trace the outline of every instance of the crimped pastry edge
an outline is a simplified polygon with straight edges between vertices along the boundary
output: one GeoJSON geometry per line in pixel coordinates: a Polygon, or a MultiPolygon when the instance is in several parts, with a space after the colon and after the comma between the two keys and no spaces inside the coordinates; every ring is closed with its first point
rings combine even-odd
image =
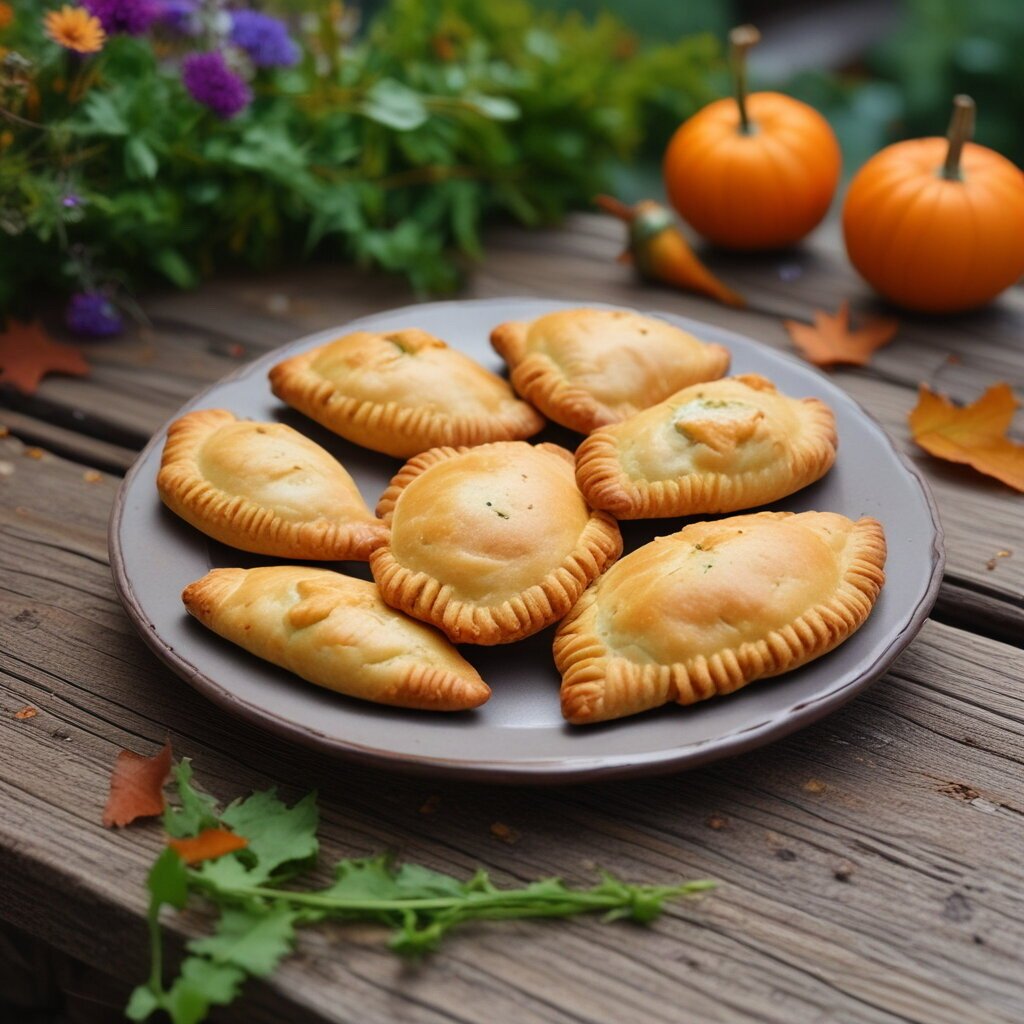
{"type": "Polygon", "coordinates": [[[692,473],[680,478],[651,481],[633,478],[623,471],[614,430],[599,429],[585,438],[576,451],[576,481],[589,504],[612,513],[617,519],[630,520],[740,511],[781,499],[819,480],[833,466],[838,442],[833,412],[825,403],[815,398],[800,398],[803,428],[797,443],[788,450],[788,482],[783,486],[772,486],[775,465],[738,474],[710,472],[692,473]]]}
{"type": "Polygon", "coordinates": [[[421,407],[403,406],[394,402],[380,403],[343,395],[335,384],[313,372],[309,366],[325,345],[282,361],[273,366],[268,374],[272,392],[283,401],[331,431],[358,445],[399,458],[407,458],[433,447],[448,445],[471,446],[494,441],[525,439],[538,433],[545,425],[543,417],[528,403],[512,392],[513,403],[508,411],[483,417],[455,416],[421,407]]]}
{"type": "Polygon", "coordinates": [[[220,427],[240,420],[227,409],[207,409],[187,413],[169,426],[157,479],[157,487],[164,504],[193,527],[221,542],[238,549],[268,556],[320,561],[368,560],[370,551],[386,540],[388,532],[385,524],[374,521],[367,507],[367,519],[348,523],[333,523],[317,520],[300,523],[288,522],[268,508],[240,495],[232,495],[217,488],[202,476],[196,465],[196,455],[203,440],[220,427]]]}
{"type": "MultiPolygon", "coordinates": [[[[851,636],[867,620],[885,580],[886,544],[882,524],[869,516],[856,521],[847,543],[848,559],[836,591],[828,601],[816,604],[784,628],[770,631],[764,638],[713,654],[669,665],[641,665],[611,654],[600,639],[582,623],[597,600],[596,587],[589,587],[557,629],[553,647],[555,663],[562,677],[560,694],[563,717],[572,724],[589,724],[635,714],[673,701],[685,705],[732,692],[756,680],[788,672],[832,650],[851,636]]],[[[789,518],[803,513],[761,512],[754,517],[789,518]]]]}
{"type": "MultiPolygon", "coordinates": [[[[393,684],[372,698],[359,694],[346,692],[343,688],[328,687],[302,676],[289,666],[275,662],[270,662],[311,684],[340,693],[353,699],[418,710],[447,711],[471,710],[484,704],[491,695],[490,686],[474,671],[475,679],[462,676],[448,670],[425,664],[415,664],[398,676],[393,684]]],[[[232,637],[218,632],[212,624],[214,605],[230,596],[244,577],[246,570],[235,568],[218,568],[186,586],[180,596],[187,612],[212,631],[263,660],[270,661],[232,637]]]]}
{"type": "MultiPolygon", "coordinates": [[[[370,557],[370,569],[387,604],[440,629],[454,642],[489,646],[513,642],[534,634],[564,616],[588,586],[622,553],[622,538],[614,517],[593,508],[573,551],[542,580],[500,604],[489,606],[454,598],[451,585],[442,583],[435,576],[401,566],[386,543],[375,550],[370,557]]],[[[378,502],[377,512],[390,527],[396,503],[407,485],[432,466],[471,451],[492,446],[436,448],[412,458],[395,477],[378,502]]],[[[557,445],[545,443],[533,446],[572,462],[572,454],[557,445]]]]}
{"type": "MultiPolygon", "coordinates": [[[[490,335],[491,345],[508,364],[510,379],[516,392],[550,419],[569,429],[585,434],[604,426],[623,421],[629,414],[618,412],[595,398],[590,391],[569,381],[564,372],[550,356],[540,352],[526,353],[525,342],[530,322],[511,321],[495,326],[490,335]]],[[[720,366],[707,380],[718,379],[728,371],[731,355],[725,347],[713,342],[700,342],[708,352],[718,354],[720,366]]],[[[661,395],[653,401],[636,407],[636,412],[655,404],[669,395],[661,395]]]]}

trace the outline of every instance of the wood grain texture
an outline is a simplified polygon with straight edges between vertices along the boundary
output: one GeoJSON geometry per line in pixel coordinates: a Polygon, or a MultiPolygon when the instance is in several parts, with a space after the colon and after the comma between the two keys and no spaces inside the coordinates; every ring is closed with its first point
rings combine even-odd
{"type": "MultiPolygon", "coordinates": [[[[134,978],[143,974],[143,878],[162,837],[155,823],[110,833],[99,826],[109,770],[120,746],[151,754],[169,734],[178,754],[195,758],[198,779],[222,801],[273,783],[288,800],[315,786],[322,793],[324,860],[388,849],[440,869],[469,874],[479,863],[503,883],[557,873],[583,884],[600,865],[636,882],[714,876],[721,888],[700,900],[674,906],[650,930],[586,920],[473,927],[420,967],[404,966],[382,947],[379,928],[334,926],[303,936],[299,954],[222,1018],[229,1021],[505,1023],[807,1021],[1011,1024],[1018,1019],[1024,992],[1019,966],[1024,950],[1024,813],[1020,782],[1024,758],[1024,690],[1018,650],[933,622],[878,685],[827,720],[773,746],[720,765],[659,780],[533,791],[406,779],[326,760],[231,719],[161,667],[133,633],[116,600],[106,564],[105,527],[116,479],[86,483],[84,466],[49,455],[26,459],[19,441],[0,440],[0,458],[16,468],[0,482],[0,898],[4,918],[95,966],[134,978]],[[500,842],[489,829],[498,820],[516,831],[516,843],[500,842]],[[28,703],[40,714],[19,722],[12,714],[28,703]],[[429,796],[437,799],[433,814],[420,810],[429,796]]],[[[202,931],[208,919],[199,903],[169,922],[178,940],[202,931]]]]}
{"type": "MultiPolygon", "coordinates": [[[[313,266],[267,276],[217,279],[195,292],[153,295],[145,304],[152,326],[128,338],[88,346],[94,374],[88,379],[49,378],[33,399],[8,396],[25,415],[135,449],[191,395],[234,369],[243,361],[313,330],[341,324],[368,313],[415,301],[401,280],[332,266],[313,266]]],[[[1006,380],[1024,394],[1024,289],[1013,289],[985,311],[956,317],[902,316],[899,336],[867,368],[834,370],[833,378],[882,422],[898,445],[914,459],[933,486],[946,531],[948,583],[959,593],[970,592],[978,597],[960,605],[960,623],[1002,639],[1024,638],[1024,518],[1021,495],[967,467],[944,463],[927,455],[912,442],[906,420],[921,380],[961,401],[971,400],[996,380],[1006,380]],[[1000,602],[997,618],[973,613],[988,601],[1000,602]],[[1013,552],[992,571],[987,564],[1001,549],[1013,552]]],[[[622,245],[622,226],[608,218],[578,214],[563,230],[539,231],[505,228],[490,232],[487,260],[470,276],[463,297],[546,295],[659,309],[713,322],[788,352],[793,348],[781,320],[788,318],[811,320],[814,308],[835,309],[843,298],[852,299],[856,315],[894,312],[879,305],[846,262],[832,220],[806,246],[779,255],[740,257],[714,252],[705,254],[713,269],[747,296],[750,306],[742,311],[723,307],[701,297],[638,283],[629,268],[614,261],[622,245]]],[[[64,443],[55,449],[79,458],[86,458],[64,443]]]]}

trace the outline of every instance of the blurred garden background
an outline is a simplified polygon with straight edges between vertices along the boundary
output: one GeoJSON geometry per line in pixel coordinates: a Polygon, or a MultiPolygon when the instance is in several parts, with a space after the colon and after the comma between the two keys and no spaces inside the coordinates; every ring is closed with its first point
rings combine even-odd
{"type": "Polygon", "coordinates": [[[952,94],[967,91],[978,101],[976,140],[1024,163],[1024,8],[1018,0],[694,0],[672,4],[656,0],[367,0],[359,4],[328,0],[81,0],[77,3],[5,0],[0,9],[0,315],[30,311],[45,291],[70,297],[68,325],[111,333],[132,310],[134,293],[154,282],[189,287],[223,268],[278,266],[314,257],[351,261],[406,275],[421,294],[451,290],[482,252],[481,227],[490,218],[549,225],[608,190],[629,201],[662,195],[659,166],[667,141],[680,122],[731,88],[725,40],[730,25],[753,21],[763,36],[750,61],[751,87],[786,91],[822,111],[839,135],[846,180],[882,145],[901,138],[945,133],[952,94]]]}

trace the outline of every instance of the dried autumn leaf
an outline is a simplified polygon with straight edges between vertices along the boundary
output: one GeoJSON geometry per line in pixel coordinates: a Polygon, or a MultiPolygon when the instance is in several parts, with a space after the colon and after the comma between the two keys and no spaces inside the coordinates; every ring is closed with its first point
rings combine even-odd
{"type": "Polygon", "coordinates": [[[914,440],[929,453],[945,460],[969,465],[980,472],[996,478],[1019,491],[1024,491],[1024,445],[1012,441],[1006,436],[1018,403],[1006,382],[991,386],[976,402],[964,407],[957,407],[945,396],[934,393],[925,384],[921,385],[917,406],[910,412],[908,418],[914,440]]]}
{"type": "Polygon", "coordinates": [[[158,815],[163,812],[165,805],[163,787],[170,774],[172,752],[169,740],[156,755],[149,757],[127,750],[119,752],[111,778],[109,798],[103,815],[104,827],[120,827],[128,824],[138,818],[158,815]]]}
{"type": "Polygon", "coordinates": [[[825,367],[839,364],[866,365],[875,351],[890,341],[898,330],[898,321],[888,318],[875,318],[866,322],[860,329],[850,329],[850,310],[848,300],[843,300],[835,316],[815,309],[813,325],[785,319],[784,324],[792,339],[806,359],[816,365],[825,367]]]}
{"type": "Polygon", "coordinates": [[[14,718],[18,720],[26,720],[34,717],[38,714],[38,710],[31,706],[25,706],[14,714],[14,718]]]}
{"type": "Polygon", "coordinates": [[[168,845],[188,864],[193,864],[214,859],[247,847],[247,841],[244,837],[223,828],[213,827],[204,830],[194,837],[182,838],[168,838],[168,845]]]}
{"type": "Polygon", "coordinates": [[[28,323],[10,320],[6,331],[0,333],[0,383],[8,383],[26,394],[34,393],[43,377],[50,373],[58,372],[85,377],[90,370],[82,353],[76,347],[53,340],[38,320],[28,323]]]}

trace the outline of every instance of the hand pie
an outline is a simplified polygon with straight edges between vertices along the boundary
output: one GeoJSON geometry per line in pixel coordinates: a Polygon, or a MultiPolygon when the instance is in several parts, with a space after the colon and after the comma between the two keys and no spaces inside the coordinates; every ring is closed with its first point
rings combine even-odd
{"type": "Polygon", "coordinates": [[[756,679],[787,672],[833,649],[857,630],[869,615],[884,581],[885,541],[880,523],[868,517],[854,522],[836,513],[814,512],[768,512],[697,523],[641,547],[617,563],[586,592],[558,628],[554,644],[555,663],[562,675],[561,698],[563,717],[578,725],[631,715],[673,701],[686,704],[734,691],[756,679]]]}
{"type": "Polygon", "coordinates": [[[189,613],[216,633],[257,656],[286,669],[319,686],[351,696],[383,704],[428,710],[451,711],[475,708],[487,700],[491,691],[478,674],[439,633],[387,607],[374,584],[322,569],[293,566],[275,566],[250,569],[218,568],[186,587],[181,597],[189,613]]]}
{"type": "Polygon", "coordinates": [[[287,425],[239,420],[227,410],[213,409],[188,413],[170,425],[157,481],[163,503],[197,529],[232,547],[271,556],[308,560],[367,560],[370,549],[386,539],[388,529],[370,512],[349,474],[327,451],[287,425]]]}
{"type": "Polygon", "coordinates": [[[828,406],[815,398],[793,399],[779,393],[770,381],[753,373],[692,386],[622,422],[601,428],[585,439],[577,451],[577,482],[590,504],[625,520],[735,511],[775,501],[821,478],[833,464],[837,444],[834,417],[828,406]]]}
{"type": "Polygon", "coordinates": [[[682,388],[721,377],[729,368],[729,353],[720,345],[703,343],[685,331],[666,322],[630,311],[574,309],[550,313],[530,323],[508,322],[492,330],[491,343],[509,364],[512,383],[516,391],[552,420],[581,433],[619,421],[658,402],[682,388]]]}
{"type": "Polygon", "coordinates": [[[361,331],[346,335],[326,345],[291,358],[273,367],[269,376],[274,394],[320,424],[354,443],[403,459],[438,445],[469,445],[530,437],[544,427],[544,420],[534,409],[516,397],[508,383],[421,329],[404,329],[385,334],[361,331]]]}
{"type": "Polygon", "coordinates": [[[416,457],[405,465],[382,496],[377,511],[391,527],[390,542],[373,553],[370,566],[386,603],[441,628],[452,641],[490,645],[511,642],[533,634],[562,617],[592,580],[621,553],[622,541],[616,522],[607,513],[590,510],[575,485],[572,455],[555,445],[501,442],[468,449],[438,448],[416,457]]]}

